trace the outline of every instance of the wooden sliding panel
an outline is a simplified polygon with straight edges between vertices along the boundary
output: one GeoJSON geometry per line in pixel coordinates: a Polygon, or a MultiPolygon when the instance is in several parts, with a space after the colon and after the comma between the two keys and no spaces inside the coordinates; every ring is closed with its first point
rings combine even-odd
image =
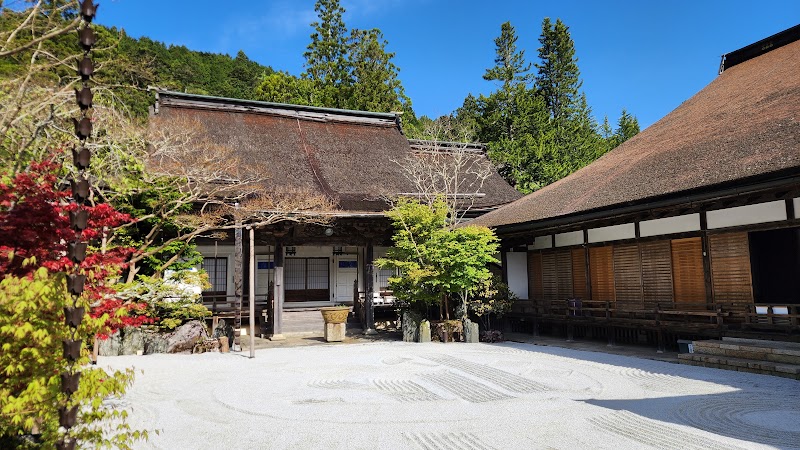
{"type": "Polygon", "coordinates": [[[548,252],[546,253],[542,253],[542,274],[543,296],[545,300],[558,300],[558,274],[556,254],[555,252],[548,252]]]}
{"type": "Polygon", "coordinates": [[[587,299],[587,281],[585,249],[581,248],[571,250],[573,296],[582,299],[587,299]]]}
{"type": "Polygon", "coordinates": [[[541,300],[543,297],[542,272],[542,255],[538,252],[528,252],[528,289],[529,299],[534,300],[541,300]]]}
{"type": "Polygon", "coordinates": [[[669,240],[640,243],[642,285],[644,305],[647,308],[655,308],[658,304],[662,307],[671,306],[673,297],[672,280],[671,248],[669,240]]]}
{"type": "Polygon", "coordinates": [[[571,254],[572,253],[568,250],[556,252],[557,282],[557,300],[566,300],[573,297],[572,263],[571,254]]]}
{"type": "Polygon", "coordinates": [[[715,302],[726,303],[733,303],[736,310],[745,310],[747,305],[753,303],[753,297],[748,235],[745,231],[739,233],[730,233],[709,235],[709,246],[711,261],[712,285],[715,302]]]}
{"type": "Polygon", "coordinates": [[[637,244],[615,245],[613,252],[614,269],[615,289],[617,307],[636,309],[643,308],[642,293],[641,265],[640,261],[639,248],[637,244]]]}
{"type": "Polygon", "coordinates": [[[591,290],[592,300],[605,301],[615,301],[615,282],[613,258],[613,246],[605,246],[601,247],[591,247],[589,251],[591,290]]]}
{"type": "Polygon", "coordinates": [[[702,241],[700,237],[691,237],[693,238],[677,239],[671,241],[674,299],[675,303],[706,303],[706,299],[702,247],[702,241]]]}

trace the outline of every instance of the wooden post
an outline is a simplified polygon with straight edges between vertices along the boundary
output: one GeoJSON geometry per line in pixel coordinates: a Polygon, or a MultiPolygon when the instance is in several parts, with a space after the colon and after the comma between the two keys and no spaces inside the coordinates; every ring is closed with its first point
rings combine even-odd
{"type": "Polygon", "coordinates": [[[707,231],[707,216],[705,211],[700,212],[701,240],[703,263],[704,279],[706,295],[706,303],[715,303],[713,295],[713,288],[711,276],[710,246],[707,231]]]}
{"type": "Polygon", "coordinates": [[[269,340],[283,340],[282,329],[282,313],[284,301],[284,249],[281,241],[278,238],[276,241],[274,257],[274,284],[273,307],[273,332],[269,340]]]}
{"type": "MultiPolygon", "coordinates": [[[[234,284],[236,300],[236,307],[234,313],[234,343],[229,343],[232,351],[241,351],[241,346],[240,338],[241,332],[241,317],[243,289],[243,277],[244,273],[243,260],[243,243],[241,222],[237,219],[235,231],[234,278],[234,284]]],[[[239,206],[237,202],[236,206],[237,210],[239,206]]]]}
{"type": "Polygon", "coordinates": [[[660,304],[657,304],[656,309],[656,316],[657,338],[657,344],[658,346],[657,353],[664,353],[665,349],[665,342],[662,324],[661,323],[661,311],[660,304]]]}
{"type": "Polygon", "coordinates": [[[255,354],[255,271],[255,247],[254,230],[252,227],[248,227],[249,231],[249,295],[249,321],[250,331],[249,335],[250,345],[250,358],[254,358],[255,354]]]}
{"type": "Polygon", "coordinates": [[[364,335],[376,334],[374,322],[374,306],[373,302],[374,288],[374,250],[371,238],[367,243],[365,261],[366,276],[365,277],[365,328],[364,335]]]}
{"type": "Polygon", "coordinates": [[[614,340],[614,329],[612,325],[611,318],[610,302],[606,300],[605,305],[605,314],[607,325],[607,330],[606,328],[608,344],[606,345],[609,347],[613,347],[615,343],[614,340]]]}
{"type": "Polygon", "coordinates": [[[569,299],[565,301],[567,306],[566,311],[566,316],[567,326],[566,324],[567,331],[567,342],[574,342],[574,326],[571,315],[572,314],[572,310],[569,299]]]}

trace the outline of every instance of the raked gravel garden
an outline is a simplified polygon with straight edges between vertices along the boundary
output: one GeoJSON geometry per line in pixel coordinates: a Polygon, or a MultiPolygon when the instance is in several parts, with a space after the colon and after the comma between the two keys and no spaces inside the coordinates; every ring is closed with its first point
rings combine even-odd
{"type": "Polygon", "coordinates": [[[101,366],[136,369],[136,381],[119,404],[129,409],[132,427],[160,431],[135,448],[174,449],[445,449],[584,448],[621,450],[626,448],[703,449],[800,448],[800,381],[690,366],[610,354],[525,344],[463,344],[377,342],[356,344],[262,349],[250,360],[247,353],[221,353],[103,357],[101,366]]]}

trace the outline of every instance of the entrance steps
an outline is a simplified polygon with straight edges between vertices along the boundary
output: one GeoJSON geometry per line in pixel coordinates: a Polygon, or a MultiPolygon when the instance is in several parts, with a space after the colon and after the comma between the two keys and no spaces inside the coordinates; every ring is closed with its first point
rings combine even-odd
{"type": "Polygon", "coordinates": [[[710,367],[738,371],[771,375],[800,380],[800,343],[724,337],[722,340],[706,340],[693,342],[694,353],[679,354],[678,359],[680,363],[697,366],[710,367]]]}
{"type": "Polygon", "coordinates": [[[324,321],[318,308],[316,309],[290,310],[284,309],[282,316],[282,332],[284,335],[291,334],[314,334],[322,335],[324,331],[324,321]]]}

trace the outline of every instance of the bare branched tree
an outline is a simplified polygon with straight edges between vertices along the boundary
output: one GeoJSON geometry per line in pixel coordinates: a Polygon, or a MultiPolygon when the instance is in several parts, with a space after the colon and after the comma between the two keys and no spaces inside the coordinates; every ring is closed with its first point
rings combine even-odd
{"type": "MultiPolygon", "coordinates": [[[[179,242],[188,243],[200,236],[218,236],[226,230],[244,226],[263,227],[282,222],[324,224],[329,222],[330,214],[335,208],[332,200],[316,192],[280,190],[274,185],[268,185],[267,169],[243,162],[241,154],[235,149],[213,142],[203,124],[189,119],[165,119],[152,118],[148,133],[144,137],[131,134],[131,139],[116,151],[108,154],[105,159],[107,170],[103,170],[103,177],[122,178],[131,174],[114,173],[115,168],[131,166],[117,159],[133,158],[144,162],[138,182],[126,190],[123,183],[104,194],[110,197],[117,195],[133,195],[146,190],[150,196],[160,199],[148,214],[137,217],[138,221],[158,219],[138,246],[136,254],[131,258],[128,276],[131,282],[138,271],[136,264],[179,242]],[[168,224],[178,226],[178,231],[164,239],[164,227],[168,224]]],[[[176,253],[160,267],[159,272],[178,260],[181,255],[176,253]]]]}
{"type": "MultiPolygon", "coordinates": [[[[0,18],[0,62],[8,62],[6,72],[0,76],[0,159],[4,164],[4,172],[12,174],[26,169],[27,163],[33,160],[40,160],[56,149],[74,141],[74,129],[71,119],[79,114],[75,99],[75,90],[79,85],[78,66],[84,56],[75,39],[67,39],[68,45],[60,37],[65,34],[75,32],[80,21],[78,13],[79,4],[78,0],[21,0],[5,3],[7,7],[0,18]]],[[[115,90],[124,86],[105,84],[94,79],[94,107],[89,113],[95,118],[112,104],[116,110],[105,114],[113,119],[125,111],[115,96],[115,90]]],[[[93,65],[95,73],[102,73],[105,69],[126,63],[96,58],[93,65]]],[[[94,49],[94,54],[102,54],[117,44],[109,41],[106,47],[99,46],[94,49]]],[[[0,9],[5,5],[0,0],[0,9]]]]}
{"type": "Polygon", "coordinates": [[[415,187],[416,192],[403,193],[399,195],[419,198],[423,202],[430,204],[437,199],[443,199],[448,205],[451,226],[455,226],[472,208],[477,200],[485,195],[482,191],[485,181],[494,173],[483,146],[472,143],[474,136],[471,130],[447,118],[441,118],[429,123],[426,127],[423,140],[410,140],[412,154],[402,161],[395,161],[400,167],[403,174],[415,187]]]}

